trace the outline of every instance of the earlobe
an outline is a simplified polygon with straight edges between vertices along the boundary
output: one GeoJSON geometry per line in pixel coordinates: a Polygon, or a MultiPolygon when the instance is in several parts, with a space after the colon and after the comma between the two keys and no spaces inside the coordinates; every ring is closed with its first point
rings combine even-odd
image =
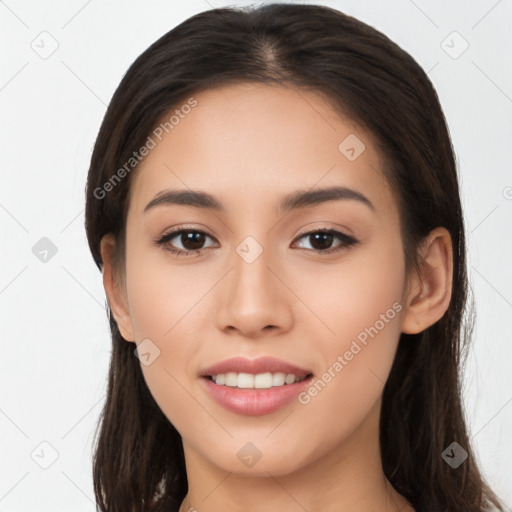
{"type": "Polygon", "coordinates": [[[135,340],[125,288],[116,276],[114,262],[115,237],[110,233],[103,236],[100,246],[103,264],[103,283],[110,308],[115,319],[119,330],[123,338],[127,341],[134,342],[135,340]]]}
{"type": "Polygon", "coordinates": [[[416,334],[431,326],[444,315],[449,306],[452,290],[453,262],[453,253],[451,237],[447,229],[440,227],[433,230],[425,239],[420,250],[420,273],[411,277],[406,298],[406,306],[402,321],[402,332],[408,334],[416,334]]]}

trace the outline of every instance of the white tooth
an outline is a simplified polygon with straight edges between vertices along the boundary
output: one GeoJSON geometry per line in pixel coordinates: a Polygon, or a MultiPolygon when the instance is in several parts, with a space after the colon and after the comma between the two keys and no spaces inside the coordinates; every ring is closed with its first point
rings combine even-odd
{"type": "Polygon", "coordinates": [[[285,381],[285,374],[283,373],[278,372],[278,373],[273,374],[272,379],[272,385],[275,386],[280,386],[284,385],[285,381]]]}
{"type": "Polygon", "coordinates": [[[238,383],[238,374],[234,372],[228,372],[225,376],[225,381],[224,385],[232,387],[237,387],[238,383]]]}
{"type": "Polygon", "coordinates": [[[254,376],[253,374],[245,373],[239,373],[238,376],[238,387],[241,388],[254,388],[254,376]]]}
{"type": "Polygon", "coordinates": [[[254,380],[254,387],[257,388],[264,389],[271,388],[272,386],[272,374],[269,372],[265,373],[255,375],[254,380]]]}
{"type": "Polygon", "coordinates": [[[289,385],[304,380],[304,377],[300,378],[296,377],[294,374],[287,374],[280,372],[275,373],[267,372],[255,375],[246,373],[227,372],[229,373],[223,374],[211,375],[212,380],[218,385],[222,385],[241,388],[268,389],[272,387],[278,387],[286,384],[289,385]]]}
{"type": "Polygon", "coordinates": [[[295,381],[295,375],[291,374],[287,374],[289,375],[286,375],[285,382],[287,384],[293,384],[295,381]]]}

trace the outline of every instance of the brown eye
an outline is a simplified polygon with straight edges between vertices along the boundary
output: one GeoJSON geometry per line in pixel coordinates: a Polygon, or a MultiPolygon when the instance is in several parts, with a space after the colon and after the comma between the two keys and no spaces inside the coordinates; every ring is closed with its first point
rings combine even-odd
{"type": "Polygon", "coordinates": [[[203,233],[195,232],[182,232],[181,235],[178,235],[180,241],[186,250],[196,250],[201,248],[204,243],[205,239],[205,235],[203,233]]]}
{"type": "Polygon", "coordinates": [[[322,229],[302,235],[297,240],[306,239],[310,244],[311,248],[307,247],[301,247],[321,253],[329,253],[334,252],[358,243],[357,239],[338,231],[330,229],[322,229]],[[337,240],[339,241],[335,246],[331,245],[337,240]]]}
{"type": "Polygon", "coordinates": [[[327,233],[315,233],[317,234],[308,235],[311,244],[314,249],[319,250],[323,250],[331,248],[331,246],[335,238],[334,235],[327,233]]]}
{"type": "MultiPolygon", "coordinates": [[[[205,249],[216,245],[204,246],[205,242],[209,239],[214,240],[214,238],[204,231],[199,229],[187,229],[181,228],[165,234],[160,238],[155,241],[156,245],[163,246],[167,250],[180,256],[198,255],[205,249]]],[[[359,243],[355,238],[333,229],[322,229],[301,235],[298,240],[304,239],[308,241],[311,247],[300,247],[321,254],[329,254],[359,243]]]]}
{"type": "Polygon", "coordinates": [[[204,247],[205,241],[209,238],[214,239],[204,231],[199,229],[184,229],[182,228],[165,234],[159,239],[155,241],[156,244],[163,246],[168,250],[179,255],[188,255],[197,254],[209,246],[204,247]]]}

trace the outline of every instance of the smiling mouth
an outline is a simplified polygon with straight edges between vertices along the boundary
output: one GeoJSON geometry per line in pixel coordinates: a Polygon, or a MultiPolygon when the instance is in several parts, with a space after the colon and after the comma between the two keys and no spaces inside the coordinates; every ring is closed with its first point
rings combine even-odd
{"type": "Polygon", "coordinates": [[[204,376],[204,378],[220,386],[242,389],[267,389],[292,385],[313,377],[312,373],[299,377],[291,373],[287,374],[282,372],[267,372],[258,374],[229,372],[228,373],[204,376]]]}

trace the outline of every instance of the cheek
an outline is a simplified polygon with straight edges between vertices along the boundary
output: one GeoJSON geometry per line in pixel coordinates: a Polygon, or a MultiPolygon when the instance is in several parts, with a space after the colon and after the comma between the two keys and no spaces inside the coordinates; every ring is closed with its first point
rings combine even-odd
{"type": "MultiPolygon", "coordinates": [[[[401,331],[402,294],[405,268],[401,255],[391,243],[388,248],[381,246],[378,250],[360,251],[331,272],[319,268],[317,275],[308,275],[309,287],[304,280],[301,293],[320,321],[316,323],[317,329],[315,351],[322,355],[323,370],[312,385],[299,400],[310,413],[313,422],[317,423],[319,428],[326,422],[334,420],[348,429],[347,433],[361,421],[379,398],[392,366],[401,331]]],[[[303,322],[301,330],[308,330],[308,321],[303,322]]],[[[314,334],[309,326],[310,337],[314,334]]]]}
{"type": "MultiPolygon", "coordinates": [[[[308,329],[308,323],[318,329],[317,338],[325,341],[326,347],[331,346],[338,350],[362,333],[363,342],[365,330],[377,323],[378,330],[387,331],[390,323],[399,324],[397,320],[401,305],[405,273],[405,266],[398,239],[393,244],[384,238],[377,239],[366,247],[347,252],[336,264],[315,265],[301,262],[302,267],[288,278],[293,284],[293,290],[309,309],[312,314],[296,316],[303,324],[302,328],[308,329]],[[382,324],[381,315],[385,316],[382,324]]],[[[395,335],[400,331],[393,327],[395,335]]]]}
{"type": "Polygon", "coordinates": [[[164,249],[133,246],[128,248],[127,267],[127,286],[132,322],[138,339],[149,338],[164,340],[172,338],[173,334],[187,324],[196,312],[195,307],[210,286],[211,277],[204,275],[204,270],[198,271],[191,266],[177,264],[164,249]]]}
{"type": "Polygon", "coordinates": [[[192,270],[192,266],[183,266],[172,264],[167,254],[163,251],[133,246],[129,250],[126,263],[127,279],[127,286],[132,323],[137,343],[145,341],[150,357],[150,364],[145,364],[142,357],[141,368],[146,382],[151,393],[161,409],[171,422],[176,425],[186,424],[190,409],[195,403],[190,396],[188,379],[196,371],[195,358],[204,337],[205,332],[199,332],[201,320],[205,313],[204,308],[208,301],[205,295],[211,287],[212,275],[206,275],[204,270],[200,272],[192,270]],[[185,409],[182,404],[189,404],[185,409]]]}

